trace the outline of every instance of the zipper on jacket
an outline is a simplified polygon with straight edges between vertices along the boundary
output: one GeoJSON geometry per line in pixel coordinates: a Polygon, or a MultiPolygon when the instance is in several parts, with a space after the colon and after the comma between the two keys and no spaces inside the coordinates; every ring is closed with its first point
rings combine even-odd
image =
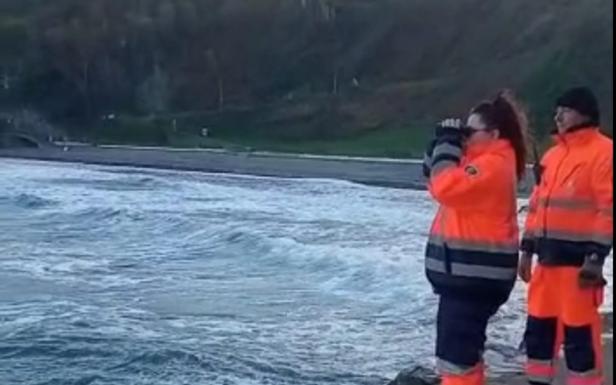
{"type": "Polygon", "coordinates": [[[563,186],[571,177],[575,175],[575,173],[583,166],[579,165],[576,165],[570,173],[566,175],[566,176],[560,184],[560,186],[563,186]]]}

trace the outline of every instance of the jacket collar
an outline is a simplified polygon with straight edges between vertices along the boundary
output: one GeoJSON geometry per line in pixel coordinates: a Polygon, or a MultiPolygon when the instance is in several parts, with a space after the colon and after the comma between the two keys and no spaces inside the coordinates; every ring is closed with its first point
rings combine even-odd
{"type": "Polygon", "coordinates": [[[599,128],[593,125],[589,125],[585,124],[585,125],[574,126],[565,133],[563,134],[555,134],[554,136],[557,143],[562,144],[569,145],[573,145],[582,144],[587,142],[596,135],[599,130],[599,128]]]}
{"type": "Polygon", "coordinates": [[[509,141],[504,139],[495,139],[497,140],[486,141],[488,142],[476,143],[471,145],[466,148],[466,155],[470,158],[474,158],[482,154],[487,153],[498,153],[512,150],[512,147],[509,141]]]}

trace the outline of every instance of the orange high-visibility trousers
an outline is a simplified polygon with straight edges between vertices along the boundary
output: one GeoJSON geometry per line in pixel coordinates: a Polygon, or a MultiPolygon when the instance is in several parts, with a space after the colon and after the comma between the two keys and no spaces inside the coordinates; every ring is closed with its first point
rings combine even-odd
{"type": "Polygon", "coordinates": [[[528,359],[526,371],[531,384],[551,384],[556,372],[556,360],[563,343],[568,373],[568,385],[603,385],[603,356],[601,336],[602,324],[598,310],[603,300],[603,288],[580,289],[578,282],[579,267],[540,266],[535,268],[530,284],[528,295],[528,319],[525,340],[528,359]]]}

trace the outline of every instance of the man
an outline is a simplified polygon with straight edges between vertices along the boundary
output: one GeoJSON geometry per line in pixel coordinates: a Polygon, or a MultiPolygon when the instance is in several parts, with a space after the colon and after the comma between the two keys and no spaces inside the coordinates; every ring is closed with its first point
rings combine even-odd
{"type": "Polygon", "coordinates": [[[600,115],[596,99],[592,92],[584,87],[569,89],[557,100],[555,118],[557,129],[555,133],[556,143],[544,156],[541,163],[542,174],[532,195],[521,248],[522,252],[519,269],[519,278],[530,284],[528,298],[528,319],[525,339],[528,358],[527,371],[530,385],[551,384],[555,374],[555,361],[563,344],[570,385],[603,385],[603,359],[601,339],[601,320],[598,310],[603,297],[603,264],[612,247],[613,235],[613,141],[601,134],[598,127],[600,115]],[[538,255],[538,265],[531,275],[532,257],[538,255]]]}

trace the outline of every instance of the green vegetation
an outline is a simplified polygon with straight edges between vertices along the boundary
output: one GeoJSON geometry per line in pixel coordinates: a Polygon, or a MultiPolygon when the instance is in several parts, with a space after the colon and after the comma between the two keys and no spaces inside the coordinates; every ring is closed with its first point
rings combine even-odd
{"type": "Polygon", "coordinates": [[[423,156],[425,145],[429,139],[427,134],[428,130],[405,128],[388,128],[359,134],[346,138],[341,138],[322,140],[285,141],[272,139],[265,139],[257,137],[232,137],[226,138],[226,142],[239,144],[252,149],[283,152],[315,154],[386,157],[399,158],[410,158],[423,156]]]}
{"type": "Polygon", "coordinates": [[[205,0],[0,0],[0,114],[31,108],[76,139],[104,142],[183,146],[247,147],[268,150],[388,156],[412,156],[421,152],[433,122],[446,115],[462,115],[480,99],[491,96],[500,88],[512,88],[522,97],[530,113],[534,132],[543,142],[550,126],[553,100],[565,87],[582,84],[591,86],[601,99],[604,127],[611,133],[613,122],[613,6],[612,0],[559,1],[545,0],[490,1],[482,0],[205,0]],[[201,138],[202,127],[210,129],[211,138],[201,138]]]}

